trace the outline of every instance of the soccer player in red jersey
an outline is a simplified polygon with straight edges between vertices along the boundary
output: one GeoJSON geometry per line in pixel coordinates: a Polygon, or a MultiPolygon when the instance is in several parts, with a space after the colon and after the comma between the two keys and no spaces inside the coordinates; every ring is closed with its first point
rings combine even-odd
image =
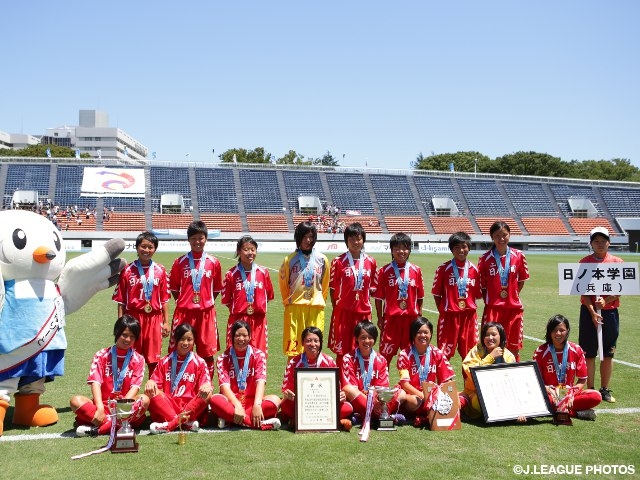
{"type": "Polygon", "coordinates": [[[186,323],[178,326],[174,332],[176,350],[162,359],[154,373],[145,386],[145,394],[149,399],[149,412],[153,422],[150,429],[152,434],[165,433],[174,430],[179,427],[183,430],[197,431],[206,419],[206,411],[209,400],[212,394],[212,386],[208,368],[205,361],[193,351],[194,339],[193,327],[186,323]]]}
{"type": "Polygon", "coordinates": [[[478,268],[480,275],[480,286],[485,305],[482,318],[482,323],[495,322],[502,324],[507,336],[507,347],[516,357],[519,362],[519,352],[523,347],[523,306],[520,299],[520,293],[524,286],[525,281],[529,279],[529,273],[526,258],[523,252],[508,245],[510,238],[510,226],[504,222],[498,220],[490,228],[490,235],[494,243],[491,249],[481,256],[478,263],[478,268]]]}
{"type": "Polygon", "coordinates": [[[141,328],[141,334],[137,339],[134,347],[136,351],[144,356],[150,377],[160,357],[163,337],[167,337],[170,331],[168,303],[171,297],[167,272],[162,264],[153,262],[152,258],[158,246],[158,239],[152,232],[142,232],[136,239],[137,260],[128,264],[121,273],[112,298],[117,304],[118,319],[125,314],[129,314],[139,321],[141,328]]]}
{"type": "Polygon", "coordinates": [[[436,271],[431,292],[434,298],[439,314],[437,329],[437,345],[450,360],[455,354],[456,349],[463,359],[478,341],[478,331],[476,307],[476,300],[481,297],[479,274],[477,267],[467,259],[471,244],[471,237],[464,232],[456,232],[450,236],[448,242],[453,258],[439,266],[436,271]]]}
{"type": "Polygon", "coordinates": [[[398,350],[409,346],[409,328],[414,319],[421,315],[424,293],[423,277],[420,267],[409,262],[412,244],[411,238],[403,233],[398,233],[391,236],[390,243],[392,262],[378,269],[376,283],[377,287],[374,294],[378,325],[381,332],[380,353],[387,361],[388,366],[398,350]]]}
{"type": "MultiPolygon", "coordinates": [[[[321,330],[317,327],[312,326],[304,329],[301,336],[301,340],[304,350],[302,353],[290,359],[286,367],[282,385],[283,399],[280,405],[280,417],[285,421],[289,421],[294,417],[295,409],[295,371],[299,368],[336,368],[336,364],[333,358],[321,352],[323,344],[323,335],[321,330]]],[[[351,427],[350,417],[354,411],[350,403],[346,402],[346,394],[341,389],[340,394],[340,400],[339,415],[342,427],[348,431],[351,427]]]]}
{"type": "MultiPolygon", "coordinates": [[[[173,317],[172,332],[182,323],[188,323],[194,327],[196,352],[207,362],[212,378],[214,371],[214,355],[220,349],[215,304],[215,299],[222,290],[222,283],[221,266],[218,259],[204,252],[208,234],[207,226],[201,221],[194,221],[189,226],[187,230],[188,241],[191,247],[191,251],[175,260],[170,273],[170,290],[176,302],[176,306],[173,317]]],[[[175,350],[175,344],[172,335],[169,347],[169,353],[175,350]]]]}
{"type": "Polygon", "coordinates": [[[337,366],[341,367],[343,355],[353,349],[355,345],[353,333],[355,327],[360,321],[371,320],[372,307],[370,301],[370,293],[375,291],[376,260],[365,253],[363,249],[366,239],[366,232],[360,223],[352,223],[344,230],[344,240],[349,250],[331,261],[330,288],[330,294],[333,307],[328,344],[330,349],[336,354],[337,366]]]}
{"type": "Polygon", "coordinates": [[[70,406],[76,417],[77,428],[75,433],[79,436],[89,436],[104,435],[110,432],[112,424],[111,412],[108,407],[109,400],[130,399],[136,399],[129,421],[132,427],[137,428],[143,423],[148,405],[148,399],[143,395],[137,395],[143,380],[145,363],[143,357],[134,350],[133,346],[140,333],[140,325],[137,319],[129,315],[124,315],[115,322],[114,329],[115,344],[98,351],[93,358],[87,382],[91,387],[92,399],[82,395],[74,395],[70,401],[70,406]]]}
{"type": "Polygon", "coordinates": [[[545,343],[539,346],[534,353],[533,358],[537,363],[552,404],[556,404],[568,393],[571,397],[570,387],[573,391],[573,399],[565,402],[570,416],[586,419],[595,420],[596,414],[593,408],[602,401],[601,393],[593,389],[584,389],[587,378],[587,368],[584,352],[580,346],[568,340],[570,329],[569,320],[561,315],[555,315],[547,322],[545,343]]]}
{"type": "Polygon", "coordinates": [[[240,319],[232,324],[231,331],[233,342],[217,360],[217,365],[220,393],[213,395],[210,401],[212,412],[216,414],[218,418],[230,423],[263,430],[280,428],[281,424],[276,416],[281,399],[276,395],[265,395],[266,375],[266,358],[263,352],[250,346],[251,332],[249,325],[240,319]]]}
{"type": "MultiPolygon", "coordinates": [[[[341,371],[341,384],[347,400],[352,406],[354,412],[363,420],[366,413],[367,396],[371,387],[389,387],[389,375],[387,363],[383,356],[374,351],[374,346],[379,335],[375,325],[369,321],[361,321],[356,326],[353,333],[356,344],[355,349],[344,355],[341,371]]],[[[387,405],[389,413],[396,414],[405,397],[404,391],[398,389],[393,398],[387,405]]],[[[382,405],[376,398],[376,405],[374,409],[374,417],[379,416],[382,405]]]]}
{"type": "Polygon", "coordinates": [[[238,264],[227,271],[223,282],[222,303],[229,308],[230,314],[226,331],[226,342],[229,346],[232,342],[230,331],[231,325],[237,320],[244,320],[249,324],[252,333],[250,345],[264,352],[268,356],[267,303],[274,299],[274,291],[269,272],[265,267],[260,266],[255,263],[258,245],[251,236],[245,235],[238,240],[236,250],[236,256],[239,260],[238,264]]]}
{"type": "Polygon", "coordinates": [[[438,385],[453,379],[455,374],[448,360],[442,351],[430,344],[433,331],[433,327],[430,321],[424,317],[419,317],[411,324],[410,331],[411,346],[401,351],[397,360],[397,366],[400,377],[400,385],[406,394],[406,400],[403,405],[403,409],[406,414],[415,418],[415,426],[423,426],[431,405],[425,396],[421,385],[426,381],[438,385]]]}

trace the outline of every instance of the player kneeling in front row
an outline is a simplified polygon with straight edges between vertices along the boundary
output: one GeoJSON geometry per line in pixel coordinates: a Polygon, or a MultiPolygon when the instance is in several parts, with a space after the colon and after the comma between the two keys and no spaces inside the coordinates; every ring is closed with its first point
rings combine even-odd
{"type": "Polygon", "coordinates": [[[183,430],[197,431],[206,419],[208,402],[212,394],[212,386],[206,361],[193,351],[194,341],[193,327],[189,324],[180,324],[174,331],[174,341],[177,348],[173,352],[161,359],[151,378],[145,386],[145,393],[149,398],[149,410],[152,422],[150,429],[152,434],[163,433],[175,430],[179,427],[183,430]]]}
{"type": "Polygon", "coordinates": [[[140,323],[133,317],[126,314],[118,318],[114,326],[115,345],[100,350],[96,353],[93,359],[87,383],[91,385],[92,399],[81,395],[76,395],[71,398],[70,405],[76,416],[77,429],[76,434],[82,437],[108,434],[112,427],[113,418],[108,408],[109,400],[136,399],[129,422],[133,428],[139,427],[145,419],[145,412],[148,406],[148,400],[146,396],[137,394],[140,388],[144,374],[145,363],[143,357],[133,349],[134,344],[140,333],[140,323]]]}

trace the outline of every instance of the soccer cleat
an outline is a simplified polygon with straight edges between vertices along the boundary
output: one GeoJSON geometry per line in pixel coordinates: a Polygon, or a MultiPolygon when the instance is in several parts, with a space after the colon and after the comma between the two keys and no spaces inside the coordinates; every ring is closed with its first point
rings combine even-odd
{"type": "Polygon", "coordinates": [[[193,432],[198,432],[200,428],[199,422],[197,420],[190,422],[186,422],[184,425],[184,429],[193,432]]]}
{"type": "Polygon", "coordinates": [[[79,437],[97,437],[98,435],[98,427],[85,425],[81,425],[77,427],[76,432],[76,436],[79,437]]]}
{"type": "Polygon", "coordinates": [[[265,420],[263,420],[260,425],[261,430],[279,430],[281,426],[281,424],[280,420],[276,417],[273,418],[265,420]]]}
{"type": "Polygon", "coordinates": [[[599,391],[602,397],[602,400],[609,403],[614,403],[616,402],[615,398],[611,395],[611,390],[605,387],[601,387],[599,391]]]}
{"type": "Polygon", "coordinates": [[[593,409],[587,409],[583,410],[580,410],[576,412],[576,417],[580,419],[587,420],[595,420],[597,415],[596,411],[593,409]]]}
{"type": "Polygon", "coordinates": [[[152,422],[150,426],[150,434],[160,434],[167,433],[168,431],[168,422],[152,422]]]}
{"type": "Polygon", "coordinates": [[[341,429],[347,432],[349,432],[350,431],[352,427],[352,423],[351,420],[347,419],[341,419],[340,422],[341,429]]]}
{"type": "Polygon", "coordinates": [[[360,415],[356,413],[351,418],[352,425],[361,425],[362,423],[362,419],[360,415]]]}

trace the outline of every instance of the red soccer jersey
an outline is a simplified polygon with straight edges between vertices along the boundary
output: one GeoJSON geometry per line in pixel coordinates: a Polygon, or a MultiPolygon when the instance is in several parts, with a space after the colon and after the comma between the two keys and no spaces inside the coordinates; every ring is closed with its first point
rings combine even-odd
{"type": "MultiPolygon", "coordinates": [[[[612,255],[607,252],[606,256],[602,259],[598,259],[592,254],[589,255],[581,259],[579,263],[620,263],[624,262],[622,259],[616,256],[612,255]]],[[[617,308],[620,306],[619,298],[614,301],[606,304],[603,310],[609,310],[617,308]]],[[[591,301],[594,303],[596,299],[596,296],[591,296],[591,301]]]]}
{"type": "MultiPolygon", "coordinates": [[[[193,398],[197,396],[202,385],[211,382],[208,368],[205,361],[195,353],[191,351],[191,359],[172,393],[171,375],[173,359],[173,355],[171,354],[164,357],[159,361],[156,368],[153,373],[151,378],[156,384],[159,390],[172,397],[181,408],[188,404],[193,398]]],[[[177,376],[183,365],[185,357],[178,357],[175,371],[177,376]]]]}
{"type": "MultiPolygon", "coordinates": [[[[119,281],[114,291],[112,299],[116,302],[123,305],[126,311],[135,310],[142,310],[146,307],[147,302],[144,292],[142,280],[138,271],[137,262],[132,262],[126,266],[124,270],[120,273],[119,281]]],[[[154,275],[151,302],[152,311],[162,311],[162,305],[168,302],[171,297],[169,290],[168,277],[164,266],[156,262],[152,262],[154,275]]],[[[149,266],[143,266],[143,271],[147,280],[149,277],[149,266]]]]}
{"type": "MultiPolygon", "coordinates": [[[[246,294],[240,270],[237,265],[228,270],[225,275],[222,294],[222,303],[228,307],[231,314],[242,314],[246,312],[248,306],[246,294]]],[[[267,310],[267,302],[274,299],[274,292],[269,272],[265,267],[256,265],[256,276],[254,290],[254,297],[253,308],[255,313],[260,314],[266,314],[267,310]]],[[[246,280],[251,282],[251,271],[246,272],[246,280]]]]}
{"type": "MultiPolygon", "coordinates": [[[[431,345],[431,349],[429,370],[426,380],[439,384],[451,380],[455,374],[449,362],[443,352],[435,346],[431,345]]],[[[409,381],[412,386],[422,391],[422,387],[418,370],[418,366],[413,355],[411,347],[401,350],[397,360],[397,367],[400,374],[400,382],[404,382],[409,381]]],[[[425,367],[425,358],[426,354],[419,355],[419,360],[422,367],[425,367]]]]}
{"type": "Polygon", "coordinates": [[[295,370],[298,368],[335,368],[336,364],[334,359],[323,353],[320,353],[314,362],[308,362],[308,366],[305,366],[302,358],[303,353],[292,358],[288,363],[285,372],[282,385],[282,391],[289,390],[295,392],[295,370]]]}
{"type": "MultiPolygon", "coordinates": [[[[460,298],[458,288],[452,263],[453,260],[449,260],[438,267],[435,274],[431,292],[435,296],[441,297],[440,308],[440,312],[459,312],[463,310],[459,305],[460,298]]],[[[468,265],[465,309],[477,310],[476,299],[481,298],[480,287],[480,281],[478,268],[471,262],[467,261],[468,265]]],[[[460,280],[464,277],[465,264],[456,263],[460,280]]]]}
{"type": "MultiPolygon", "coordinates": [[[[497,306],[511,308],[522,308],[522,304],[519,296],[518,283],[529,279],[529,273],[526,258],[521,251],[509,246],[510,256],[510,264],[507,287],[506,289],[507,295],[505,299],[501,295],[502,288],[500,275],[496,261],[493,254],[494,250],[493,248],[484,253],[480,258],[478,264],[478,270],[480,274],[480,287],[485,291],[484,296],[484,304],[490,306],[497,306]]],[[[501,256],[502,268],[505,264],[505,256],[501,256]]]]}
{"type": "MultiPolygon", "coordinates": [[[[341,386],[352,385],[357,387],[359,391],[364,391],[363,374],[360,367],[360,363],[356,355],[356,351],[354,350],[344,355],[341,376],[341,386]]],[[[372,351],[370,358],[364,358],[364,368],[367,372],[371,358],[374,355],[372,376],[369,387],[379,386],[384,387],[389,387],[389,376],[387,362],[383,356],[372,351]]]]}
{"type": "MultiPolygon", "coordinates": [[[[576,379],[583,380],[587,380],[587,369],[584,351],[580,346],[572,342],[568,342],[569,344],[568,356],[566,368],[566,372],[565,385],[571,386],[575,383],[576,379]]],[[[546,343],[539,346],[534,353],[533,360],[537,362],[539,368],[545,385],[555,386],[559,385],[554,364],[553,359],[549,350],[549,345],[546,343]]],[[[555,352],[559,368],[562,364],[563,352],[555,352]]],[[[552,345],[550,350],[555,351],[555,349],[552,345]]]]}
{"type": "Polygon", "coordinates": [[[420,267],[409,262],[404,265],[398,265],[400,279],[396,278],[395,270],[392,263],[387,264],[378,270],[376,280],[376,289],[373,296],[376,299],[384,301],[384,310],[383,314],[385,318],[392,316],[417,316],[421,314],[418,308],[418,300],[424,298],[424,288],[422,274],[420,267]],[[399,282],[404,280],[405,276],[405,266],[409,264],[408,273],[409,277],[408,282],[406,304],[406,308],[401,308],[400,303],[402,300],[400,296],[399,282]]]}
{"type": "Polygon", "coordinates": [[[375,291],[376,287],[375,279],[376,273],[376,260],[361,251],[360,259],[354,260],[354,266],[351,267],[348,257],[348,252],[345,253],[333,259],[331,263],[330,282],[330,288],[334,290],[335,304],[345,310],[365,314],[371,313],[372,309],[370,301],[370,291],[375,291]],[[361,261],[363,263],[362,288],[356,292],[356,280],[358,275],[361,261]]]}
{"type": "MultiPolygon", "coordinates": [[[[222,284],[221,265],[217,258],[203,253],[205,260],[205,265],[202,277],[199,295],[200,299],[199,303],[193,303],[194,292],[188,255],[186,254],[176,259],[173,264],[170,275],[170,291],[179,293],[176,307],[181,309],[198,310],[213,307],[215,303],[215,299],[214,294],[219,294],[222,290],[222,284]]],[[[196,273],[199,267],[202,258],[194,258],[194,264],[196,273]]]]}
{"type": "MultiPolygon", "coordinates": [[[[247,377],[247,386],[244,393],[247,399],[251,399],[255,396],[256,386],[257,382],[261,380],[266,382],[266,358],[264,353],[258,349],[253,348],[250,357],[246,360],[245,355],[246,351],[238,357],[238,366],[240,371],[242,371],[245,361],[249,361],[247,377]]],[[[223,354],[218,357],[217,364],[219,386],[228,385],[232,392],[237,395],[239,391],[236,374],[232,357],[229,348],[223,354]]]]}
{"type": "MultiPolygon", "coordinates": [[[[144,374],[145,362],[143,357],[134,350],[132,352],[128,367],[121,386],[120,392],[114,392],[114,370],[112,364],[112,347],[107,347],[98,351],[94,356],[87,381],[88,384],[95,383],[100,384],[103,403],[110,399],[123,397],[132,387],[136,387],[140,388],[144,374]]],[[[117,349],[117,365],[119,369],[122,368],[127,351],[125,350],[117,349]]]]}

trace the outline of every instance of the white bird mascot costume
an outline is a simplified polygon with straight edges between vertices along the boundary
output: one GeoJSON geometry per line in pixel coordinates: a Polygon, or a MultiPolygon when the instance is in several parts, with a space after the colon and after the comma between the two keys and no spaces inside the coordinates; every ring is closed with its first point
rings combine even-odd
{"type": "Polygon", "coordinates": [[[115,284],[120,271],[125,267],[126,261],[116,257],[125,249],[123,239],[111,239],[101,247],[73,259],[65,265],[66,254],[61,233],[47,218],[32,212],[17,210],[0,211],[0,435],[2,435],[5,415],[8,408],[11,394],[15,394],[13,424],[24,426],[46,426],[57,422],[58,416],[54,407],[39,404],[39,397],[45,390],[45,381],[64,374],[64,358],[67,342],[64,329],[66,315],[77,311],[97,292],[115,284]]]}

